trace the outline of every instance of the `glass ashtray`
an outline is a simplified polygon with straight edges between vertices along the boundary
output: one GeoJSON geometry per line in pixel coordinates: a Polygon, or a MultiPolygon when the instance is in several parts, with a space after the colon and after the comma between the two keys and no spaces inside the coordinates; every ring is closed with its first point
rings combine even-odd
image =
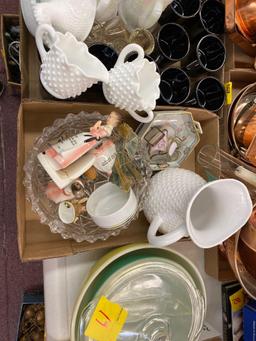
{"type": "MultiPolygon", "coordinates": [[[[131,186],[137,199],[138,205],[136,213],[122,225],[112,229],[104,229],[97,226],[86,212],[80,215],[74,223],[66,224],[61,221],[58,215],[58,206],[60,206],[46,197],[46,186],[50,183],[51,179],[37,158],[38,154],[42,152],[48,147],[50,142],[68,138],[82,132],[90,131],[90,128],[98,121],[106,122],[107,116],[96,112],[90,113],[81,112],[78,114],[69,114],[63,119],[58,119],[54,121],[53,125],[44,129],[41,135],[35,141],[32,149],[29,153],[24,168],[25,174],[24,185],[26,189],[26,199],[32,204],[32,210],[38,214],[41,223],[49,226],[52,233],[59,233],[65,239],[73,239],[78,242],[86,241],[92,243],[98,240],[105,240],[112,236],[118,236],[122,230],[127,229],[131,222],[138,218],[139,213],[143,207],[144,196],[148,181],[151,175],[151,171],[143,156],[143,151],[140,143],[131,140],[132,148],[132,156],[125,153],[123,141],[120,144],[121,137],[114,128],[111,139],[117,146],[117,153],[125,154],[125,161],[129,163],[138,170],[139,180],[131,175],[131,186]]],[[[113,181],[113,177],[97,170],[97,175],[95,180],[86,181],[86,192],[89,195],[100,186],[110,181],[113,181]]]]}
{"type": "Polygon", "coordinates": [[[201,131],[200,123],[193,120],[193,116],[190,112],[182,111],[165,111],[161,112],[155,112],[155,118],[148,124],[144,124],[138,132],[138,136],[140,137],[142,147],[146,150],[145,155],[153,171],[159,171],[169,167],[180,167],[181,163],[187,158],[199,142],[200,140],[199,134],[201,131]]]}

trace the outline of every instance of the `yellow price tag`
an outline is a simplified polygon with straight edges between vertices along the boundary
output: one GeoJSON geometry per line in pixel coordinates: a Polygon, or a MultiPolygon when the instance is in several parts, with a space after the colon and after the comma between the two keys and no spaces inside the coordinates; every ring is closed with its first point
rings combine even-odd
{"type": "Polygon", "coordinates": [[[232,103],[232,82],[227,82],[226,84],[225,82],[226,98],[226,104],[229,105],[232,103]]]}
{"type": "Polygon", "coordinates": [[[231,307],[233,312],[236,312],[242,309],[245,303],[245,298],[244,291],[245,290],[241,289],[229,297],[231,303],[231,307]]]}
{"type": "Polygon", "coordinates": [[[102,296],[99,301],[95,309],[86,329],[84,335],[98,341],[115,341],[120,333],[127,318],[128,312],[122,307],[118,304],[109,301],[106,297],[102,296]]]}

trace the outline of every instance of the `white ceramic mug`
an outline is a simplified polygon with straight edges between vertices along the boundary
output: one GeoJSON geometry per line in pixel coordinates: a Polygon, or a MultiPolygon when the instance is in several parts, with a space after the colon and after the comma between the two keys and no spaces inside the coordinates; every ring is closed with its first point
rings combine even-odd
{"type": "Polygon", "coordinates": [[[136,197],[132,189],[128,192],[124,191],[114,184],[109,182],[96,189],[90,196],[87,202],[86,208],[88,213],[95,223],[97,225],[102,228],[109,229],[116,228],[123,224],[133,217],[137,213],[138,203],[136,197]]]}
{"type": "Polygon", "coordinates": [[[77,41],[75,37],[70,33],[63,34],[54,30],[50,25],[45,24],[39,26],[36,32],[36,42],[42,61],[40,76],[42,84],[47,91],[56,98],[63,99],[77,96],[99,81],[108,82],[109,78],[108,70],[105,67],[97,58],[88,52],[88,48],[86,44],[77,41]],[[51,42],[49,51],[46,50],[44,46],[44,35],[47,34],[51,42]]]}
{"type": "Polygon", "coordinates": [[[147,200],[145,204],[144,211],[147,218],[151,223],[148,232],[148,239],[151,244],[158,246],[166,246],[171,244],[186,236],[190,236],[194,243],[200,247],[205,248],[209,248],[218,245],[235,233],[246,223],[250,216],[252,211],[252,203],[248,190],[244,184],[234,179],[224,179],[211,182],[205,184],[204,180],[195,173],[181,169],[174,169],[170,168],[158,173],[154,176],[148,190],[147,200]],[[157,236],[158,230],[164,235],[157,236]]]}
{"type": "Polygon", "coordinates": [[[156,69],[156,65],[154,62],[150,62],[144,58],[144,51],[142,47],[136,44],[129,44],[122,50],[114,67],[109,72],[109,82],[103,84],[103,90],[106,100],[110,103],[121,109],[124,109],[136,120],[143,123],[149,123],[154,117],[153,111],[156,105],[156,101],[160,95],[159,85],[160,83],[160,76],[156,69]],[[136,59],[131,62],[125,62],[126,58],[132,53],[137,53],[136,59]],[[143,111],[147,113],[146,118],[140,115],[135,111],[143,111]]]}

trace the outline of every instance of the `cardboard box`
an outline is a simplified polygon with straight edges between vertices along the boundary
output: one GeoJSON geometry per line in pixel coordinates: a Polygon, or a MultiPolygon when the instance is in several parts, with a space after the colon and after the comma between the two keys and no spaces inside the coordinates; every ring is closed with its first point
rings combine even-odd
{"type": "Polygon", "coordinates": [[[199,341],[221,341],[220,333],[216,330],[207,322],[205,322],[203,326],[203,328],[201,334],[199,338],[199,341]]]}
{"type": "MultiPolygon", "coordinates": [[[[65,102],[45,102],[23,101],[20,107],[18,118],[18,129],[17,160],[18,164],[17,171],[17,210],[18,240],[20,256],[23,261],[27,261],[71,255],[88,250],[109,247],[114,247],[130,243],[146,241],[146,233],[148,228],[148,224],[142,213],[138,220],[133,222],[129,228],[116,237],[112,237],[105,241],[98,241],[92,244],[87,242],[78,243],[73,240],[65,240],[58,234],[51,233],[49,227],[40,224],[37,214],[33,213],[30,205],[25,199],[25,189],[23,184],[24,174],[23,169],[27,153],[32,147],[34,139],[41,134],[43,128],[51,125],[56,118],[60,118],[71,112],[76,113],[81,111],[92,112],[96,110],[104,114],[108,114],[114,107],[108,105],[65,102]]],[[[183,167],[193,170],[196,170],[196,154],[204,144],[218,144],[219,120],[215,114],[199,109],[186,109],[193,113],[194,119],[200,122],[204,133],[201,137],[200,142],[190,156],[185,162],[183,167]]],[[[156,110],[170,110],[170,107],[161,107],[156,110]]],[[[130,124],[131,117],[126,114],[126,119],[130,124]]]]}
{"type": "MultiPolygon", "coordinates": [[[[233,100],[241,89],[251,83],[256,82],[256,73],[254,67],[254,58],[247,55],[227,37],[225,40],[227,52],[227,59],[225,65],[225,83],[232,82],[231,100],[233,100]]],[[[214,248],[205,250],[205,272],[209,275],[220,281],[231,281],[235,279],[233,272],[226,258],[219,249],[218,246],[214,248]]],[[[220,147],[230,153],[230,147],[228,143],[228,126],[227,121],[230,105],[226,105],[224,108],[224,115],[220,122],[220,147]]]]}
{"type": "MultiPolygon", "coordinates": [[[[35,39],[29,32],[25,24],[22,15],[20,18],[21,31],[20,42],[21,40],[20,51],[21,79],[22,86],[21,87],[21,94],[23,99],[28,99],[34,101],[54,101],[52,100],[59,101],[51,95],[45,90],[41,84],[40,79],[40,69],[41,63],[40,56],[38,52],[36,44],[35,39]]],[[[87,89],[87,91],[80,96],[75,98],[75,103],[76,102],[97,103],[107,103],[103,95],[103,92],[98,90],[99,89],[94,87],[87,89]]],[[[70,99],[70,102],[74,100],[70,99]]]]}
{"type": "Polygon", "coordinates": [[[3,14],[1,17],[1,31],[2,53],[3,59],[4,61],[8,84],[12,86],[16,86],[20,87],[21,83],[16,81],[13,76],[12,71],[9,66],[8,61],[8,47],[6,39],[4,35],[4,32],[5,34],[7,28],[12,25],[19,25],[19,17],[18,15],[10,14],[3,14]]]}
{"type": "MultiPolygon", "coordinates": [[[[35,39],[29,32],[21,15],[20,21],[21,25],[21,60],[22,88],[22,98],[31,100],[36,101],[48,100],[52,100],[59,101],[51,95],[45,90],[41,84],[40,79],[40,69],[41,63],[40,56],[38,52],[36,44],[35,39]]],[[[102,91],[98,89],[99,88],[94,86],[91,88],[87,89],[87,91],[80,96],[72,100],[76,102],[97,103],[102,103],[107,104],[102,91]]],[[[214,73],[213,76],[219,79],[223,84],[224,80],[224,67],[222,69],[214,73]]],[[[174,64],[169,64],[174,67],[181,67],[180,61],[174,64]]],[[[219,117],[223,117],[223,107],[218,113],[219,117]]],[[[171,105],[169,108],[173,108],[171,105]]]]}
{"type": "MultiPolygon", "coordinates": [[[[25,261],[69,255],[87,250],[100,248],[117,246],[129,243],[146,241],[146,233],[148,226],[144,216],[140,215],[139,220],[132,223],[128,230],[124,231],[117,237],[111,238],[104,242],[100,241],[92,244],[86,242],[80,243],[70,240],[63,240],[61,236],[52,234],[47,226],[42,226],[39,222],[37,215],[32,212],[29,204],[25,202],[25,195],[22,182],[24,177],[23,168],[26,154],[31,147],[35,137],[39,135],[44,127],[52,124],[56,117],[63,117],[70,112],[78,112],[83,109],[89,111],[98,110],[103,113],[108,113],[113,107],[107,104],[101,93],[95,92],[95,88],[88,89],[86,93],[76,98],[75,102],[68,101],[64,102],[58,101],[45,91],[40,82],[39,76],[40,68],[40,59],[34,38],[28,31],[22,17],[21,18],[21,60],[22,82],[22,93],[23,103],[20,108],[19,116],[18,139],[18,160],[17,183],[17,199],[18,237],[21,260],[25,261]]],[[[195,119],[200,121],[203,129],[205,131],[200,143],[195,150],[199,150],[202,145],[208,143],[218,144],[219,135],[219,130],[218,119],[216,115],[200,109],[191,109],[195,119]]],[[[195,171],[195,152],[191,156],[186,163],[187,167],[195,171]]],[[[168,110],[176,108],[168,106],[169,107],[160,107],[156,110],[168,110]]],[[[218,73],[218,76],[223,78],[223,70],[218,73]]]]}
{"type": "MultiPolygon", "coordinates": [[[[227,59],[225,65],[225,73],[224,77],[225,83],[231,82],[232,84],[231,100],[232,102],[241,89],[250,84],[256,82],[256,73],[254,67],[255,58],[251,57],[247,55],[236,45],[227,37],[226,39],[227,59]]],[[[228,137],[228,132],[227,121],[230,105],[226,105],[224,108],[224,117],[221,123],[221,133],[220,131],[221,139],[221,147],[229,152],[228,137]]]]}
{"type": "Polygon", "coordinates": [[[206,249],[204,250],[205,270],[205,271],[208,275],[213,277],[219,281],[223,282],[228,281],[232,281],[236,279],[234,274],[224,254],[220,251],[219,247],[213,247],[215,248],[206,249]]]}

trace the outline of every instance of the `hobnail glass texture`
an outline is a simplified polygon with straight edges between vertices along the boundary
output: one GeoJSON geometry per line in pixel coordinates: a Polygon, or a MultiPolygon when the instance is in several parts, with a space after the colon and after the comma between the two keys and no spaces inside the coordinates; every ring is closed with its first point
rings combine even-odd
{"type": "MultiPolygon", "coordinates": [[[[81,112],[78,114],[69,114],[63,119],[56,119],[51,127],[47,127],[43,130],[42,135],[35,140],[33,148],[29,153],[24,167],[25,175],[24,183],[26,190],[26,199],[32,204],[32,210],[38,214],[41,223],[49,226],[52,233],[59,233],[65,239],[73,239],[79,242],[86,241],[92,243],[98,240],[105,240],[112,236],[118,236],[122,230],[127,229],[130,224],[133,220],[138,218],[139,212],[143,207],[144,196],[148,181],[151,175],[150,169],[142,157],[143,151],[137,149],[134,159],[131,161],[137,168],[143,176],[141,181],[134,182],[133,189],[138,201],[138,208],[136,214],[123,224],[114,229],[103,229],[97,226],[87,214],[81,215],[75,223],[69,224],[65,224],[58,218],[58,205],[46,197],[45,192],[46,186],[51,179],[38,160],[37,155],[41,152],[45,150],[49,142],[58,140],[60,138],[67,138],[82,132],[89,131],[90,127],[100,120],[104,123],[107,117],[97,113],[89,113],[81,112]]],[[[95,181],[88,181],[86,184],[86,192],[91,193],[100,186],[109,181],[108,176],[97,170],[97,177],[95,181]]],[[[112,137],[113,142],[117,142],[120,138],[114,130],[112,137]]]]}

